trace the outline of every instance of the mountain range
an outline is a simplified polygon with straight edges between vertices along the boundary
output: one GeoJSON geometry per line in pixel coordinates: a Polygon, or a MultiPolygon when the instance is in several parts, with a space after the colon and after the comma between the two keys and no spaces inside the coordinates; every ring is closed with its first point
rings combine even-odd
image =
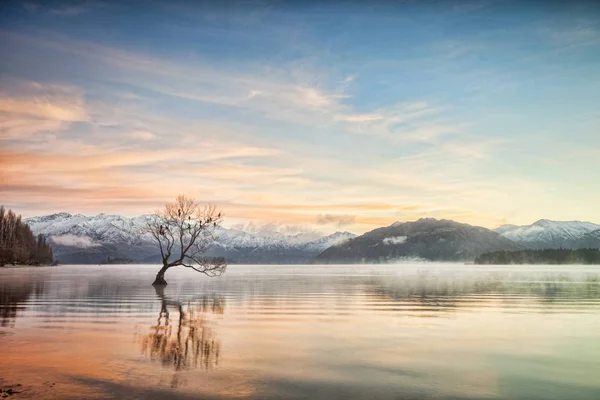
{"type": "MultiPolygon", "coordinates": [[[[55,258],[62,263],[82,263],[86,264],[106,262],[110,258],[123,258],[144,263],[160,262],[158,250],[153,238],[149,234],[143,233],[149,214],[131,218],[115,215],[100,214],[95,216],[86,216],[79,214],[59,213],[50,215],[24,219],[34,233],[44,235],[53,247],[55,258]]],[[[287,234],[268,227],[250,226],[252,232],[236,229],[219,228],[215,233],[217,239],[207,255],[226,257],[230,263],[305,263],[310,262],[325,249],[357,236],[348,232],[339,232],[329,235],[323,235],[316,232],[304,232],[287,234]]]]}
{"type": "MultiPolygon", "coordinates": [[[[407,260],[454,261],[471,261],[484,252],[548,248],[600,248],[600,226],[589,222],[540,220],[530,225],[504,225],[493,230],[452,221],[425,218],[412,222],[397,222],[389,226],[376,229],[359,236],[346,232],[336,232],[328,236],[315,232],[282,233],[274,227],[251,225],[239,228],[219,228],[216,233],[217,240],[207,255],[226,257],[230,263],[265,264],[305,263],[316,262],[331,263],[390,262],[407,260]]],[[[115,215],[100,214],[95,216],[86,216],[79,214],[60,213],[25,219],[35,234],[42,234],[48,239],[54,250],[55,258],[64,263],[98,263],[107,262],[108,258],[128,259],[135,262],[154,263],[160,260],[156,246],[151,236],[143,233],[148,215],[131,218],[115,215]]]]}
{"type": "Polygon", "coordinates": [[[546,219],[542,219],[530,225],[519,226],[515,225],[504,225],[494,229],[494,231],[520,245],[526,248],[536,249],[551,248],[564,248],[571,249],[600,247],[600,225],[588,222],[574,221],[553,221],[546,219]]]}

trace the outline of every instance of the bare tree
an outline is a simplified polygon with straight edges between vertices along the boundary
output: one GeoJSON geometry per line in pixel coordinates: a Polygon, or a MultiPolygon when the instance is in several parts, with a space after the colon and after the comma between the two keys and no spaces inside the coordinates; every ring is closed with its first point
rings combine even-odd
{"type": "Polygon", "coordinates": [[[165,273],[170,267],[183,266],[205,274],[209,276],[219,276],[225,271],[227,265],[225,259],[221,257],[205,257],[204,253],[214,244],[214,232],[222,220],[222,214],[211,204],[202,206],[193,199],[179,194],[174,203],[166,203],[164,208],[156,212],[148,221],[147,230],[155,239],[159,247],[163,265],[157,274],[153,285],[166,285],[167,283],[164,278],[165,273]]]}

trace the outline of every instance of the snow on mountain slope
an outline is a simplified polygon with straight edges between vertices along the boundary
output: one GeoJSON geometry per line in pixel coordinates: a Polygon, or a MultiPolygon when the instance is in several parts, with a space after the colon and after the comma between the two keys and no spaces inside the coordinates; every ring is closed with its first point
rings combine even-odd
{"type": "Polygon", "coordinates": [[[600,248],[600,229],[592,231],[586,234],[575,242],[573,248],[600,248]]]}
{"type": "MultiPolygon", "coordinates": [[[[95,216],[86,216],[79,214],[60,213],[51,215],[29,218],[24,221],[30,225],[34,234],[41,234],[49,238],[51,244],[58,248],[64,259],[68,259],[68,253],[76,247],[80,253],[84,248],[97,253],[109,249],[118,248],[125,252],[124,245],[135,246],[146,253],[153,247],[153,238],[148,234],[143,233],[148,215],[131,218],[115,215],[100,214],[95,216]]],[[[308,259],[329,247],[357,236],[348,232],[337,232],[331,235],[325,236],[316,232],[298,232],[291,234],[278,232],[272,227],[262,228],[254,224],[253,234],[237,229],[220,228],[216,232],[215,252],[224,255],[232,253],[238,255],[243,254],[246,260],[250,252],[261,251],[261,260],[268,261],[271,253],[276,252],[279,260],[284,259],[286,252],[294,252],[295,257],[308,259]]],[[[127,256],[132,257],[131,253],[127,256]]]]}
{"type": "Polygon", "coordinates": [[[303,247],[319,253],[330,247],[339,245],[347,241],[356,237],[356,235],[352,233],[348,232],[336,232],[332,234],[310,242],[305,243],[303,247]]]}
{"type": "Polygon", "coordinates": [[[29,218],[25,220],[35,234],[41,234],[51,239],[55,237],[60,237],[67,235],[87,238],[93,242],[98,242],[103,244],[110,243],[125,243],[130,244],[148,241],[152,238],[142,233],[142,230],[145,225],[147,216],[141,216],[134,218],[129,218],[116,215],[111,215],[101,214],[94,216],[86,216],[79,214],[72,215],[68,213],[60,213],[46,216],[29,218]]]}
{"type": "Polygon", "coordinates": [[[504,225],[493,230],[502,236],[526,247],[537,248],[555,248],[559,247],[570,248],[576,246],[575,243],[586,235],[596,230],[600,229],[600,225],[588,222],[576,221],[554,221],[542,219],[532,224],[523,226],[509,225],[504,225]]]}
{"type": "Polygon", "coordinates": [[[254,234],[235,229],[220,228],[216,233],[216,240],[219,245],[225,248],[255,248],[259,247],[263,248],[276,247],[285,248],[289,247],[308,248],[317,250],[326,248],[339,243],[344,240],[350,239],[357,236],[348,232],[339,232],[326,236],[322,236],[315,240],[311,240],[313,235],[301,237],[301,234],[295,235],[287,235],[283,234],[277,235],[261,236],[259,232],[254,234]]]}

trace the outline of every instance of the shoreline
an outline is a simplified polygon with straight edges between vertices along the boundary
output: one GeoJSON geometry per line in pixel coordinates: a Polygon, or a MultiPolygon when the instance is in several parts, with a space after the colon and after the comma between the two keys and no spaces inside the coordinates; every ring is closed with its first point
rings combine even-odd
{"type": "Polygon", "coordinates": [[[0,266],[0,268],[19,268],[30,267],[34,268],[43,267],[55,267],[63,265],[61,264],[54,265],[50,264],[37,265],[17,264],[8,264],[0,266]]]}

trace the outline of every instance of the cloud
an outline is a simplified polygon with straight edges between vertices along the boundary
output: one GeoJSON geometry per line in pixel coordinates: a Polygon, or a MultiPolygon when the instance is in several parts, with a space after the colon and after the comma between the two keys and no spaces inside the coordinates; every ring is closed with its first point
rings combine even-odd
{"type": "Polygon", "coordinates": [[[77,16],[89,10],[85,7],[81,6],[70,6],[68,7],[52,9],[50,13],[61,16],[77,16]]]}
{"type": "Polygon", "coordinates": [[[86,119],[85,111],[81,104],[72,103],[68,104],[52,99],[37,98],[23,99],[18,99],[2,98],[0,101],[0,112],[36,117],[42,119],[70,122],[77,121],[81,121],[86,119]]]}
{"type": "Polygon", "coordinates": [[[24,2],[22,5],[27,12],[34,13],[34,12],[47,13],[53,15],[64,17],[73,17],[88,12],[93,9],[104,6],[105,3],[91,0],[87,1],[75,1],[68,2],[72,4],[65,4],[58,7],[53,7],[52,5],[45,4],[42,2],[24,2]]]}
{"type": "Polygon", "coordinates": [[[394,237],[388,237],[383,239],[383,244],[386,245],[393,245],[402,244],[406,242],[407,240],[407,236],[398,236],[394,237]]]}
{"type": "Polygon", "coordinates": [[[382,115],[376,114],[352,114],[348,115],[338,115],[333,118],[338,121],[343,121],[353,123],[365,123],[380,120],[384,118],[382,115]]]}
{"type": "Polygon", "coordinates": [[[358,74],[354,73],[356,74],[352,74],[345,77],[342,83],[346,86],[353,82],[358,76],[358,74]]]}
{"type": "Polygon", "coordinates": [[[356,222],[356,216],[352,215],[343,215],[325,214],[321,214],[317,216],[315,223],[319,225],[333,224],[337,224],[339,226],[348,225],[352,224],[356,222]]]}
{"type": "Polygon", "coordinates": [[[134,139],[144,141],[148,141],[152,140],[156,138],[156,135],[151,132],[138,130],[138,131],[131,132],[130,137],[134,139]]]}
{"type": "Polygon", "coordinates": [[[182,60],[157,58],[150,55],[67,38],[49,34],[46,38],[28,36],[14,32],[2,32],[12,41],[25,46],[46,48],[62,53],[76,55],[85,62],[93,61],[94,66],[104,66],[98,72],[99,76],[106,71],[110,72],[111,81],[187,100],[218,105],[274,121],[283,121],[305,126],[330,129],[334,128],[349,134],[360,134],[399,142],[432,141],[443,135],[458,132],[461,128],[434,121],[439,108],[424,100],[406,101],[372,110],[357,111],[350,101],[351,97],[346,91],[357,75],[348,75],[336,86],[324,71],[312,71],[310,77],[296,78],[283,68],[269,67],[267,75],[264,68],[249,68],[241,70],[234,66],[221,66],[195,57],[182,60]]]}
{"type": "Polygon", "coordinates": [[[62,235],[58,235],[50,236],[50,240],[54,243],[59,245],[72,247],[83,248],[97,247],[101,245],[95,242],[91,238],[87,237],[83,237],[77,236],[70,234],[66,234],[62,235]]]}
{"type": "Polygon", "coordinates": [[[36,118],[17,118],[10,116],[0,114],[0,139],[23,139],[40,133],[57,132],[62,130],[69,125],[63,121],[38,119],[36,118]]]}
{"type": "Polygon", "coordinates": [[[272,221],[263,223],[254,221],[251,221],[247,223],[240,223],[231,225],[232,229],[240,230],[260,236],[264,236],[267,237],[280,234],[294,236],[298,236],[298,238],[304,241],[314,240],[323,236],[323,234],[304,224],[292,224],[285,222],[272,221]]]}
{"type": "Polygon", "coordinates": [[[0,93],[0,135],[4,138],[24,138],[42,132],[55,132],[64,130],[70,123],[89,120],[82,92],[76,88],[70,86],[50,84],[44,84],[33,81],[14,81],[7,83],[0,93]]]}
{"type": "Polygon", "coordinates": [[[23,2],[22,5],[25,10],[29,12],[34,12],[39,9],[39,4],[32,2],[23,2]]]}
{"type": "MultiPolygon", "coordinates": [[[[328,79],[316,76],[301,81],[290,77],[288,71],[271,68],[268,75],[257,69],[237,70],[233,67],[225,67],[208,63],[198,59],[188,59],[182,62],[157,58],[145,54],[122,50],[88,42],[70,39],[49,34],[46,38],[33,37],[14,32],[2,32],[9,39],[24,46],[44,48],[67,54],[75,54],[84,59],[106,67],[101,71],[110,71],[110,80],[154,91],[166,95],[199,102],[215,104],[249,111],[276,121],[287,121],[310,126],[333,126],[339,124],[354,124],[381,121],[383,127],[410,119],[426,111],[422,103],[407,103],[369,113],[356,113],[350,105],[344,102],[350,97],[344,92],[354,79],[353,75],[348,76],[339,87],[317,83],[328,79]]],[[[375,131],[377,127],[369,126],[367,131],[375,131]]]]}
{"type": "Polygon", "coordinates": [[[319,108],[325,108],[330,107],[339,96],[334,96],[325,94],[319,91],[318,89],[309,87],[299,87],[298,91],[301,95],[300,99],[302,99],[301,104],[305,104],[310,107],[319,108]]]}
{"type": "Polygon", "coordinates": [[[441,110],[427,102],[419,101],[402,103],[378,109],[371,113],[354,113],[349,110],[345,113],[334,115],[334,120],[344,124],[349,132],[367,135],[398,142],[432,142],[444,135],[460,132],[463,127],[436,122],[436,114],[441,110]]]}
{"type": "Polygon", "coordinates": [[[284,71],[273,71],[267,74],[246,71],[241,71],[196,60],[188,60],[184,63],[156,58],[148,55],[122,50],[88,42],[69,39],[50,35],[53,39],[28,36],[14,32],[2,32],[12,41],[26,45],[51,49],[62,53],[75,54],[84,58],[110,67],[111,79],[152,90],[168,95],[186,99],[253,110],[278,120],[292,117],[294,121],[305,121],[306,114],[327,114],[340,107],[339,101],[346,96],[342,93],[326,91],[316,86],[284,78],[284,71]]]}
{"type": "Polygon", "coordinates": [[[588,20],[581,20],[576,23],[556,25],[556,23],[550,24],[543,24],[537,31],[538,36],[543,40],[549,41],[552,44],[562,48],[571,48],[583,46],[592,46],[600,44],[600,30],[597,25],[597,20],[592,19],[588,20]]]}

